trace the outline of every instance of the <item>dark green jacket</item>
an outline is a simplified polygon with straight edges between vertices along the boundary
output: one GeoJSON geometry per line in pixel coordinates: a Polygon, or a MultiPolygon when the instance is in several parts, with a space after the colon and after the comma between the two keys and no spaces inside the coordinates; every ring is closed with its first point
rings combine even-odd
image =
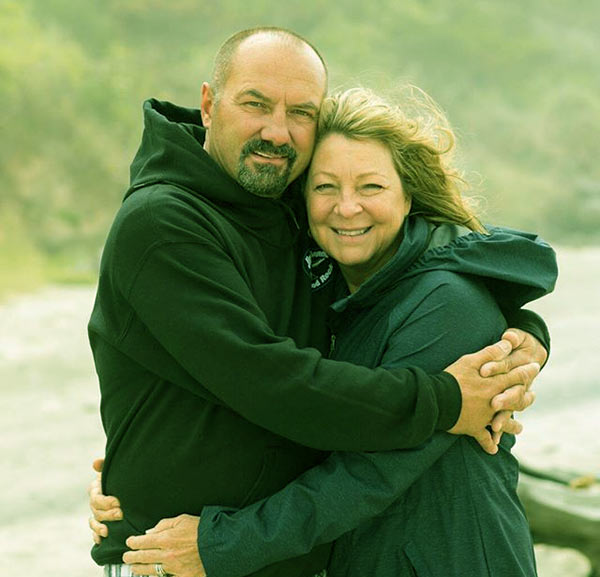
{"type": "MultiPolygon", "coordinates": [[[[328,570],[328,577],[410,577],[514,577],[535,575],[535,565],[528,525],[516,493],[518,464],[509,451],[515,438],[505,435],[498,455],[489,456],[470,438],[437,433],[429,442],[416,449],[383,453],[337,453],[272,497],[241,510],[209,507],[202,512],[199,534],[199,549],[209,576],[240,577],[264,565],[311,550],[315,545],[337,538],[328,570]]],[[[334,304],[332,322],[336,336],[334,357],[370,367],[400,367],[415,364],[435,372],[460,355],[474,351],[498,339],[504,323],[497,301],[504,306],[519,305],[553,289],[556,276],[556,263],[552,249],[533,236],[495,228],[486,236],[476,233],[461,234],[455,226],[433,227],[417,216],[405,222],[403,242],[394,258],[352,295],[343,297],[334,304]]]]}
{"type": "MultiPolygon", "coordinates": [[[[141,533],[160,519],[185,512],[198,514],[205,505],[218,503],[239,507],[271,494],[325,457],[321,450],[379,450],[418,445],[438,429],[451,428],[460,412],[460,392],[454,379],[444,372],[432,377],[420,369],[387,372],[324,359],[321,353],[329,348],[325,317],[331,298],[325,273],[314,279],[301,268],[307,236],[298,222],[294,198],[273,201],[249,194],[219,168],[205,152],[199,112],[152,100],[144,104],[145,129],[141,146],[131,168],[131,188],[109,232],[102,259],[97,296],[88,330],[102,394],[101,415],[107,438],[103,491],[120,497],[126,520],[111,524],[108,538],[93,549],[93,558],[100,564],[120,562],[126,536],[141,533]],[[311,295],[311,281],[320,286],[311,295]]],[[[310,575],[329,556],[326,545],[303,558],[261,571],[261,575],[310,575]]]]}

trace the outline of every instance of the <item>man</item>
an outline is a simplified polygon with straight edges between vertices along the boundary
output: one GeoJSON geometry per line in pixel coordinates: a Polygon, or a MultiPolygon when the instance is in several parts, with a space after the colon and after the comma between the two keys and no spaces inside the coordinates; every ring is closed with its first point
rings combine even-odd
{"type": "MultiPolygon", "coordinates": [[[[489,452],[496,448],[485,427],[499,409],[520,410],[533,400],[522,388],[493,397],[515,383],[530,383],[547,354],[530,335],[507,365],[535,361],[505,375],[484,379],[478,377],[481,363],[503,357],[502,344],[463,358],[439,375],[430,376],[417,369],[388,372],[329,361],[321,355],[328,350],[325,317],[330,299],[327,270],[316,283],[300,268],[303,256],[311,253],[301,214],[302,200],[289,186],[307,167],[313,148],[319,106],[327,88],[327,68],[314,48],[293,33],[273,28],[240,32],[226,42],[217,55],[212,85],[203,84],[201,113],[153,100],[145,104],[145,134],[132,167],[132,185],[109,233],[102,261],[97,299],[88,329],[102,392],[102,419],[108,437],[102,491],[119,497],[125,518],[111,525],[108,537],[93,549],[94,560],[108,566],[120,564],[127,536],[142,533],[162,518],[186,512],[198,515],[206,504],[241,506],[273,493],[325,457],[329,450],[384,450],[418,445],[437,429],[475,436],[489,452]]],[[[323,545],[305,556],[267,567],[259,575],[311,576],[324,566],[330,549],[323,545]]],[[[195,544],[197,521],[186,517],[180,528],[193,549],[191,558],[201,566],[195,544]]],[[[162,574],[162,567],[142,563],[134,569],[143,574],[162,574]]],[[[520,314],[519,326],[543,333],[543,328],[520,314]]]]}

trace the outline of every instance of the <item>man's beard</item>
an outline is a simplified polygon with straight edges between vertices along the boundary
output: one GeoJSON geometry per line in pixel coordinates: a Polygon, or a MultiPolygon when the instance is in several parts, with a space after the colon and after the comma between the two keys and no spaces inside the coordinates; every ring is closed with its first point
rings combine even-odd
{"type": "Polygon", "coordinates": [[[281,196],[287,187],[292,168],[297,157],[296,151],[287,144],[277,147],[266,141],[259,139],[254,139],[246,142],[241,152],[238,165],[238,182],[249,192],[260,197],[271,198],[277,198],[281,196]],[[250,167],[245,161],[253,152],[257,152],[287,158],[286,164],[282,166],[266,163],[253,163],[250,167]]]}

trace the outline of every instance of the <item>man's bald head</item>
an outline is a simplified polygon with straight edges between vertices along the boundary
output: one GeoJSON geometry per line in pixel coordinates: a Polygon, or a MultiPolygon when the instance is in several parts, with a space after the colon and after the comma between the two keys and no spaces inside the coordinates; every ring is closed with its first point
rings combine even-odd
{"type": "Polygon", "coordinates": [[[289,45],[293,45],[310,50],[316,55],[321,62],[326,80],[328,76],[327,67],[320,53],[311,43],[301,36],[289,30],[278,27],[257,27],[240,31],[227,39],[222,45],[218,51],[215,58],[211,86],[215,100],[218,101],[224,87],[231,73],[239,47],[245,42],[254,38],[258,38],[266,40],[271,39],[289,45]]]}

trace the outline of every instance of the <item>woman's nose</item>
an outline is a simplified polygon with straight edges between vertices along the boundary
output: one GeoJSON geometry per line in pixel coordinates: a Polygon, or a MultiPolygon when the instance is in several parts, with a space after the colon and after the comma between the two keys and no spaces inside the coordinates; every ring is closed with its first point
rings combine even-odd
{"type": "Polygon", "coordinates": [[[336,213],[344,218],[350,218],[360,213],[363,209],[358,196],[353,193],[342,193],[337,201],[335,208],[336,213]]]}

